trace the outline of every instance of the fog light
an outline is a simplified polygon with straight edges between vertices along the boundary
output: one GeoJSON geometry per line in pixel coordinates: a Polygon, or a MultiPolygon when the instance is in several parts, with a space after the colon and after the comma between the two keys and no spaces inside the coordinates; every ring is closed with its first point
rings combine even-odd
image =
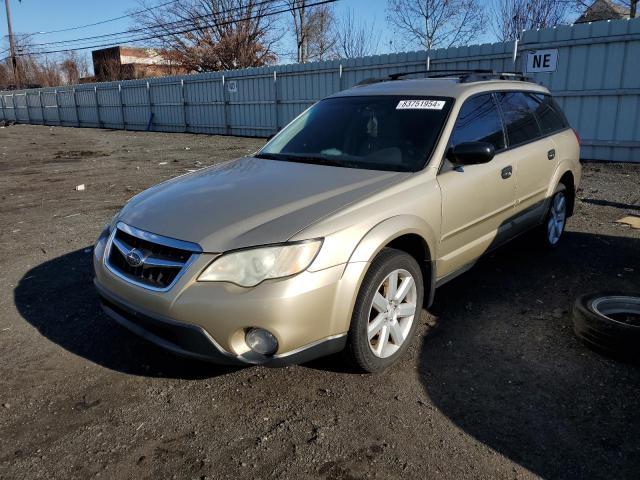
{"type": "Polygon", "coordinates": [[[257,353],[264,355],[271,355],[276,352],[278,345],[277,340],[274,335],[266,330],[258,328],[252,328],[245,334],[245,340],[250,349],[257,353]]]}

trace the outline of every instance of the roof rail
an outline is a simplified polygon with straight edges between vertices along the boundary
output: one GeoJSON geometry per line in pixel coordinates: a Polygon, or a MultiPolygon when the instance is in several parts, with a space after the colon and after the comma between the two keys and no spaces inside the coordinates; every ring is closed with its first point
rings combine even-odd
{"type": "Polygon", "coordinates": [[[497,72],[492,69],[450,69],[442,69],[440,70],[425,70],[393,73],[387,77],[391,80],[397,80],[407,75],[418,74],[425,74],[427,78],[458,77],[461,83],[495,79],[505,80],[526,81],[531,80],[521,72],[497,72]]]}
{"type": "Polygon", "coordinates": [[[360,81],[355,85],[358,86],[362,86],[387,81],[387,79],[383,78],[369,77],[360,81]]]}
{"type": "Polygon", "coordinates": [[[460,77],[475,74],[491,74],[495,75],[496,71],[487,69],[473,69],[469,70],[465,69],[441,69],[439,70],[425,70],[405,72],[400,72],[388,75],[388,78],[392,80],[397,80],[406,75],[419,74],[426,74],[428,78],[448,76],[456,76],[460,77]]]}
{"type": "Polygon", "coordinates": [[[460,83],[465,83],[490,80],[503,80],[526,81],[531,81],[531,79],[521,72],[497,72],[491,69],[454,69],[450,70],[444,69],[438,70],[424,70],[392,73],[385,78],[366,78],[355,85],[361,86],[388,81],[393,81],[398,80],[407,75],[421,74],[425,74],[427,78],[439,78],[454,77],[458,78],[460,83]]]}

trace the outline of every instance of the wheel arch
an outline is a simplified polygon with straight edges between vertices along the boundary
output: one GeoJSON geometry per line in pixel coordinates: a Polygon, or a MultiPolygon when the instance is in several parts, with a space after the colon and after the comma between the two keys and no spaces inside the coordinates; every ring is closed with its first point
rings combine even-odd
{"type": "MultiPolygon", "coordinates": [[[[428,307],[432,302],[435,289],[435,270],[434,266],[435,256],[435,235],[431,227],[421,218],[411,215],[400,215],[388,219],[378,224],[365,234],[354,250],[348,262],[365,262],[370,263],[379,253],[384,248],[394,248],[405,252],[413,257],[419,263],[423,276],[425,289],[429,288],[425,295],[424,305],[428,307]]],[[[358,289],[361,283],[362,277],[358,283],[358,289]]]]}
{"type": "MultiPolygon", "coordinates": [[[[563,183],[567,190],[566,194],[568,199],[567,214],[569,216],[573,215],[575,208],[576,192],[577,184],[579,177],[579,172],[574,172],[570,164],[565,163],[558,166],[553,177],[553,181],[550,183],[546,198],[547,203],[553,195],[558,184],[563,183]]],[[[545,212],[548,207],[548,202],[545,208],[545,212]]]]}
{"type": "Polygon", "coordinates": [[[568,199],[567,212],[567,216],[572,216],[574,212],[575,204],[576,189],[575,184],[575,178],[571,170],[567,170],[559,177],[558,183],[562,183],[566,188],[566,194],[568,199]]]}

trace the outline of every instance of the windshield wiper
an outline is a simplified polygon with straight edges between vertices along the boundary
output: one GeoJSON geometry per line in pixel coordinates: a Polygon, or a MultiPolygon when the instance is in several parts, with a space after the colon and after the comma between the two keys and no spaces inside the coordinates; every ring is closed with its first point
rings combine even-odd
{"type": "Polygon", "coordinates": [[[289,160],[285,155],[269,153],[259,153],[253,156],[256,158],[265,159],[277,160],[281,160],[285,161],[289,160]]]}
{"type": "Polygon", "coordinates": [[[287,154],[261,153],[254,156],[258,158],[288,161],[302,163],[314,164],[352,168],[362,168],[361,164],[357,162],[341,159],[334,159],[321,156],[287,154]]]}

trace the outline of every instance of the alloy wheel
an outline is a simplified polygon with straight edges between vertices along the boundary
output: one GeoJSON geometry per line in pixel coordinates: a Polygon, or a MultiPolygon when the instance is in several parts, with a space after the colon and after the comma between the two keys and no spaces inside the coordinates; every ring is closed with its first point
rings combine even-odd
{"type": "Polygon", "coordinates": [[[369,312],[369,321],[367,329],[369,345],[374,355],[380,358],[386,358],[394,354],[402,345],[406,341],[412,326],[416,312],[417,292],[415,280],[407,270],[401,269],[395,269],[381,283],[375,293],[369,312]]]}
{"type": "Polygon", "coordinates": [[[547,238],[551,245],[557,244],[561,236],[564,229],[566,218],[566,198],[563,192],[558,192],[553,198],[549,213],[547,224],[547,238]]]}

